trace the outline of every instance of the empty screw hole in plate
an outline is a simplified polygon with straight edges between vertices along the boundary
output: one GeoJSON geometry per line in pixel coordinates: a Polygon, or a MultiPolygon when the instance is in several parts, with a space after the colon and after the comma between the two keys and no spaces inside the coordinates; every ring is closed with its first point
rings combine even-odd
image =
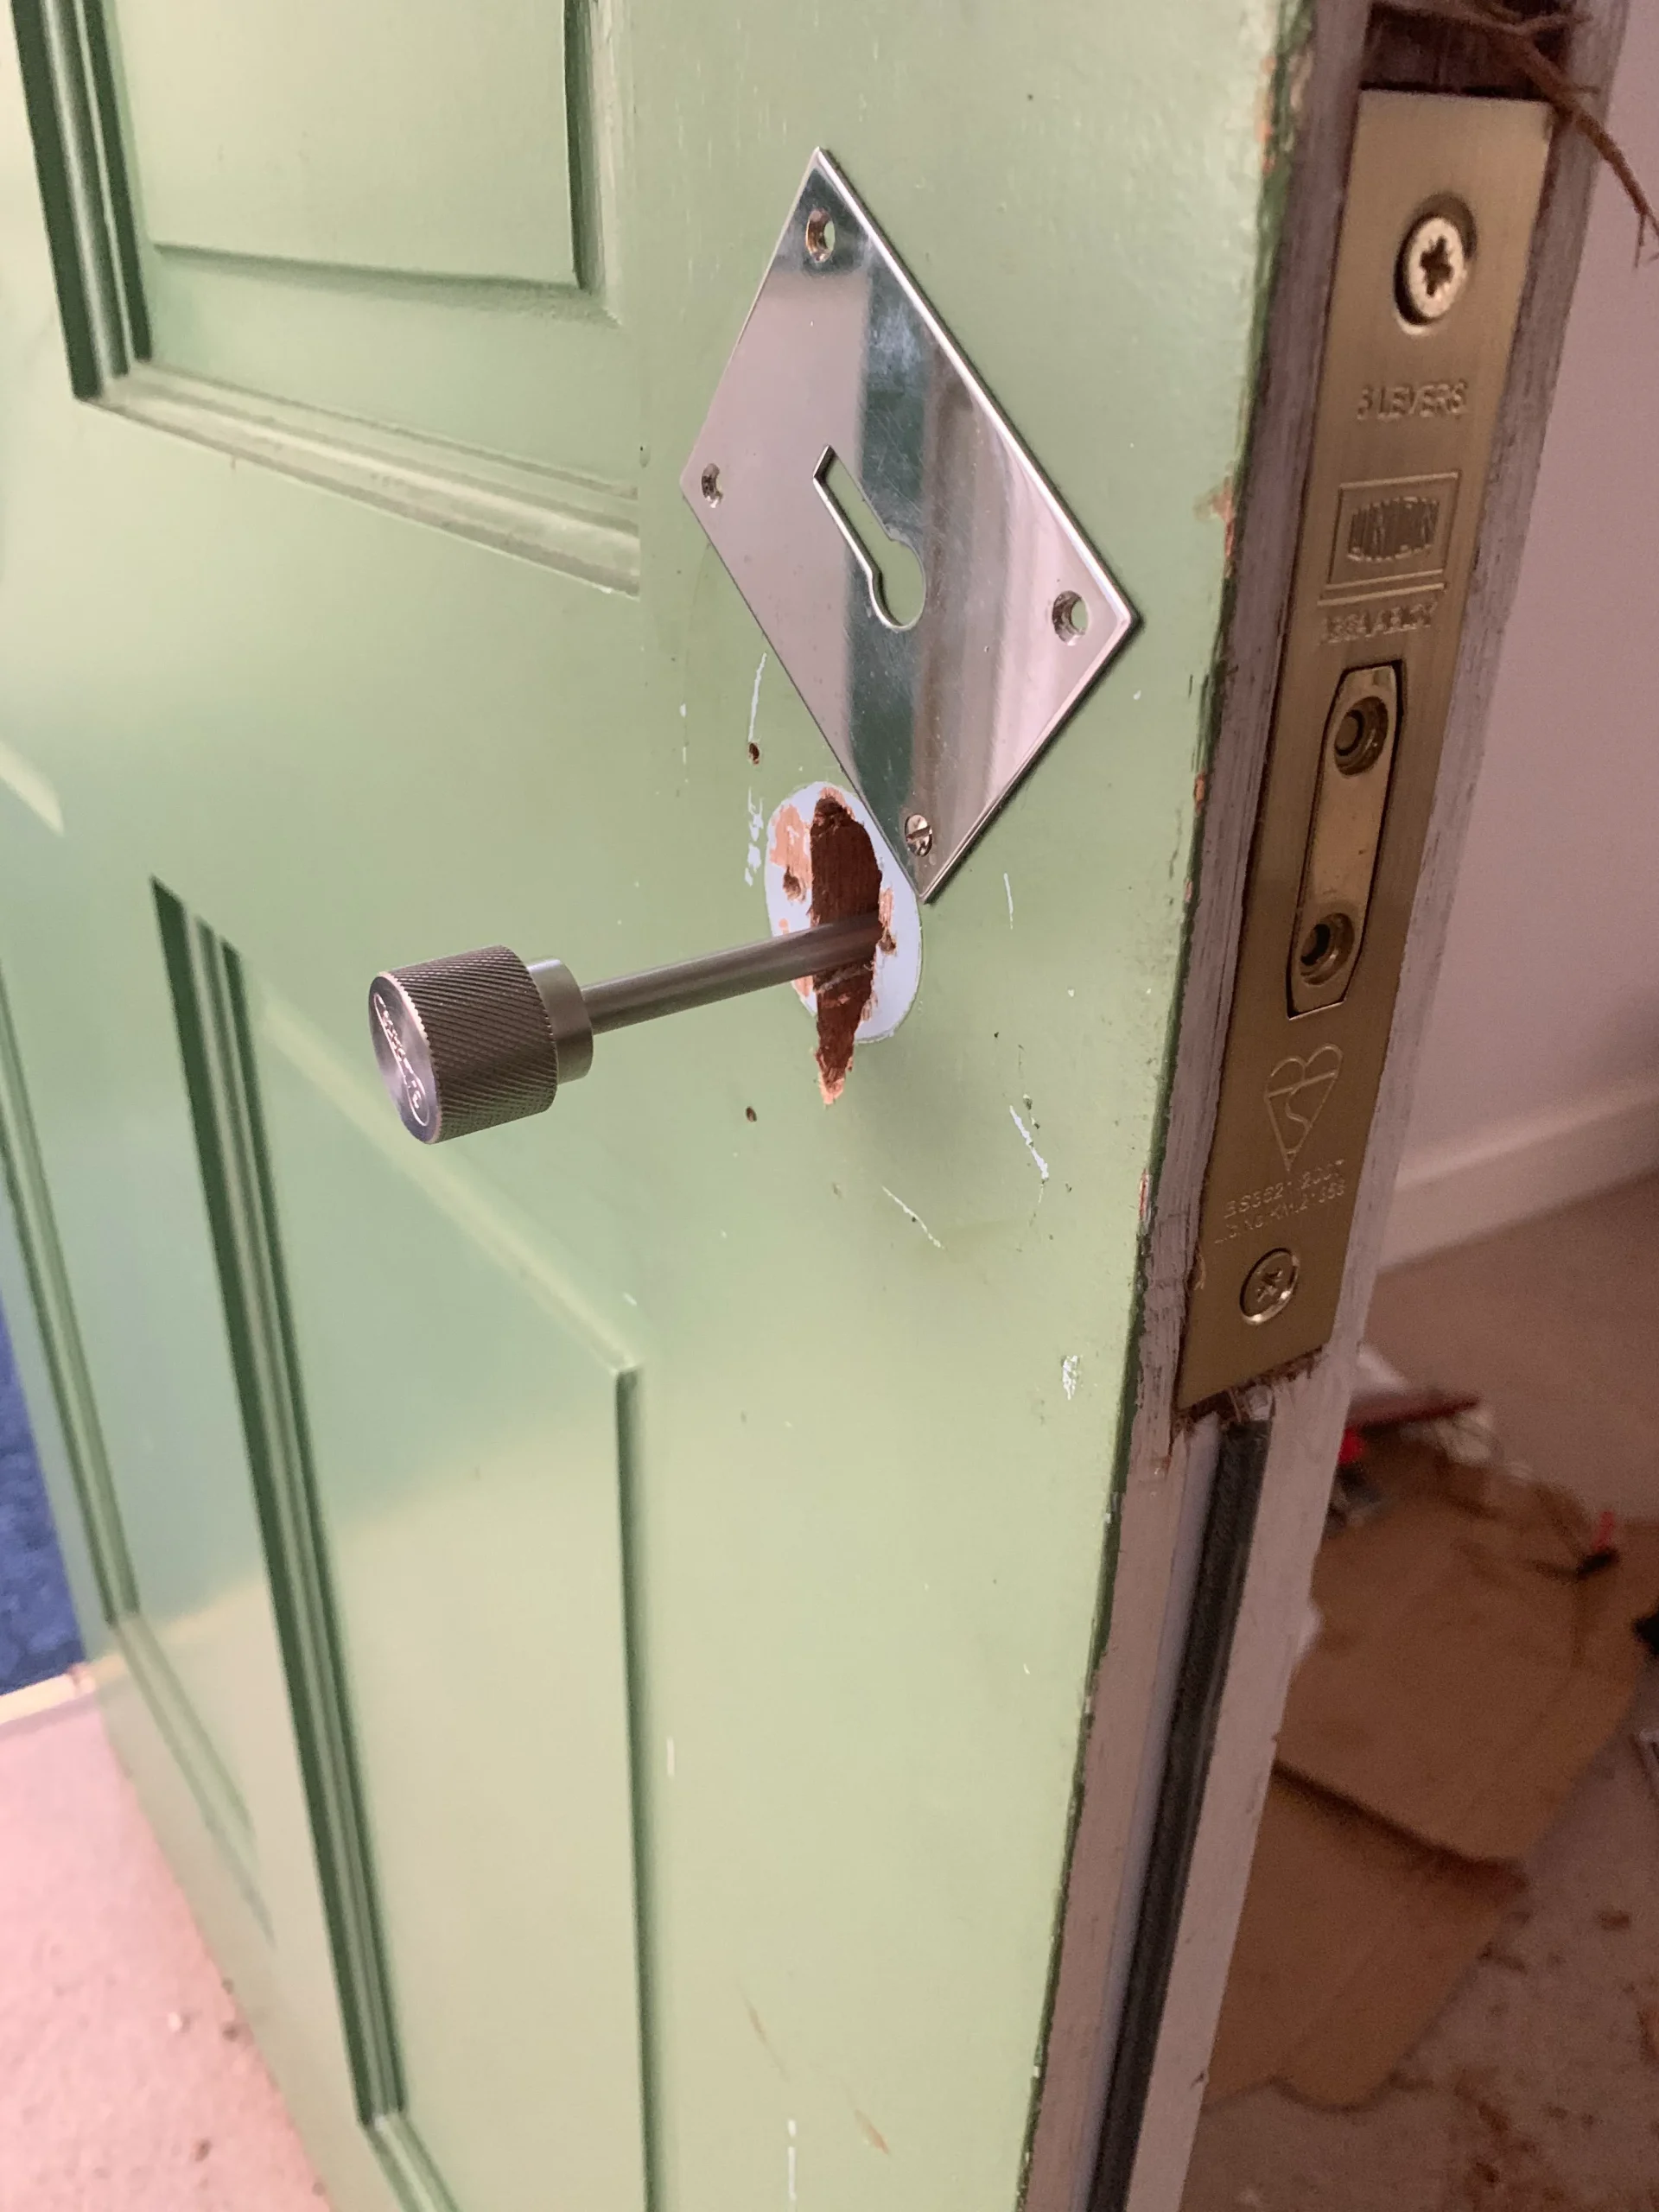
{"type": "Polygon", "coordinates": [[[834,253],[836,237],[836,225],[830,214],[822,207],[810,211],[805,225],[804,239],[807,252],[813,261],[821,264],[828,261],[834,253]]]}
{"type": "Polygon", "coordinates": [[[1341,970],[1351,957],[1355,940],[1354,925],[1349,915],[1335,910],[1317,919],[1304,936],[1298,957],[1300,969],[1308,983],[1319,984],[1328,981],[1341,970]]]}
{"type": "Polygon", "coordinates": [[[1390,719],[1389,709],[1382,699],[1374,696],[1360,698],[1349,708],[1338,725],[1332,743],[1332,753],[1338,770],[1345,775],[1355,775],[1371,766],[1382,753],[1389,734],[1390,719]]]}
{"type": "Polygon", "coordinates": [[[700,489],[704,500],[711,505],[717,504],[723,494],[718,466],[710,463],[702,469],[700,480],[700,489]]]}
{"type": "Polygon", "coordinates": [[[1071,642],[1085,634],[1089,626],[1089,612],[1086,603],[1077,593],[1066,589],[1057,595],[1052,605],[1051,619],[1056,632],[1063,641],[1071,642]]]}

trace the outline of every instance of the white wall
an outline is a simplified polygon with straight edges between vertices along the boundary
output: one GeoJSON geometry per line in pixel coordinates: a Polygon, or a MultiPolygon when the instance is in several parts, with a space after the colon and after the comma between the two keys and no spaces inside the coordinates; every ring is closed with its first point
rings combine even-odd
{"type": "MultiPolygon", "coordinates": [[[[1636,218],[1613,177],[1603,172],[1573,308],[1516,599],[1506,636],[1482,772],[1389,1227],[1385,1263],[1449,1244],[1659,1167],[1659,264],[1650,237],[1643,267],[1633,269],[1636,218]]],[[[1659,202],[1659,3],[1635,0],[1609,121],[1656,202],[1659,202]]]]}

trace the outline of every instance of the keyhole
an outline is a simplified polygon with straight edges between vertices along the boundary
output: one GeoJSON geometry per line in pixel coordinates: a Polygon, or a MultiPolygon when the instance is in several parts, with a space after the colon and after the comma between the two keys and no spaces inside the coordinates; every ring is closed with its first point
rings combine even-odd
{"type": "Polygon", "coordinates": [[[869,504],[855,478],[832,449],[827,448],[816,474],[817,487],[865,577],[874,613],[890,628],[908,629],[918,618],[925,599],[925,578],[921,563],[910,546],[888,533],[869,504]]]}

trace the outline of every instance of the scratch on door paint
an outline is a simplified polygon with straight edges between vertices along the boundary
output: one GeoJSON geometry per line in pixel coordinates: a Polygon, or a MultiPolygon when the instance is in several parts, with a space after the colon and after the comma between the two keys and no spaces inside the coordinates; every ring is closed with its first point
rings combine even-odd
{"type": "Polygon", "coordinates": [[[747,743],[753,747],[759,696],[762,677],[769,655],[767,652],[763,651],[757,666],[753,685],[747,733],[747,743]]]}
{"type": "Polygon", "coordinates": [[[1041,1182],[1046,1185],[1051,1174],[1048,1164],[1035,1146],[1033,1136],[1014,1106],[1010,1105],[1009,1111],[1014,1122],[1038,1170],[1041,1182]]]}
{"type": "Polygon", "coordinates": [[[747,799],[748,830],[749,842],[746,861],[745,885],[752,885],[762,865],[762,845],[766,827],[765,811],[751,787],[747,799]]]}
{"type": "Polygon", "coordinates": [[[1075,1397],[1077,1387],[1080,1362],[1078,1355],[1071,1355],[1064,1358],[1062,1367],[1062,1382],[1065,1397],[1069,1401],[1075,1397]]]}
{"type": "Polygon", "coordinates": [[[1014,925],[1014,909],[1009,874],[1005,870],[1003,879],[1007,900],[1009,926],[1012,931],[1014,925]]]}
{"type": "Polygon", "coordinates": [[[788,2139],[786,2158],[787,2195],[788,2202],[793,2205],[798,2200],[797,2183],[798,2169],[797,2122],[791,2118],[787,2120],[788,2139]]]}
{"type": "Polygon", "coordinates": [[[865,2139],[871,2148],[885,2155],[891,2155],[888,2144],[880,2131],[867,2113],[855,2104],[853,2107],[855,2120],[865,2139]]]}
{"type": "Polygon", "coordinates": [[[883,1192],[910,1221],[920,1229],[930,1243],[937,1249],[943,1249],[942,1243],[931,1230],[919,1215],[887,1186],[882,1185],[883,1192]]]}

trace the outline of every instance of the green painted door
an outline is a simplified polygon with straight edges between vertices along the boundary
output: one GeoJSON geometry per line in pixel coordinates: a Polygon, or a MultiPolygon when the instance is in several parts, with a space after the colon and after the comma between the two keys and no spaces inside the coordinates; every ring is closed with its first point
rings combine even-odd
{"type": "Polygon", "coordinates": [[[17,51],[0,76],[0,1092],[13,1219],[4,1280],[116,1738],[341,2208],[1007,2212],[1017,2197],[1041,2048],[1084,1706],[1106,1597],[1148,1174],[1156,1159],[1230,524],[1274,225],[1279,4],[683,8],[628,0],[16,0],[17,51]],[[376,969],[499,940],[593,979],[766,933],[758,824],[836,764],[682,497],[677,479],[813,146],[832,150],[1138,610],[1143,626],[927,914],[920,998],[825,1107],[804,1009],[785,989],[622,1034],[553,1114],[429,1153],[397,1127],[367,1049],[364,991],[376,969]]]}

